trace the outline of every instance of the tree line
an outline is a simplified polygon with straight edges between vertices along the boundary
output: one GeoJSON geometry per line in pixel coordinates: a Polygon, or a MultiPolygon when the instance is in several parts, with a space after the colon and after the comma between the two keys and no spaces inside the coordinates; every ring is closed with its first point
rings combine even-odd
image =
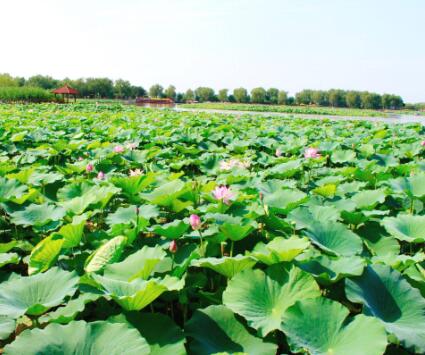
{"type": "Polygon", "coordinates": [[[0,74],[0,87],[38,87],[47,90],[51,90],[67,83],[79,91],[82,97],[91,98],[129,99],[139,97],[148,96],[156,98],[170,98],[178,102],[220,102],[243,103],[288,105],[314,105],[326,107],[340,107],[374,109],[399,109],[405,106],[403,100],[400,96],[391,94],[381,94],[364,91],[351,91],[336,89],[326,90],[303,90],[290,97],[286,91],[275,88],[266,89],[262,87],[253,88],[250,92],[244,88],[237,88],[232,91],[223,88],[217,92],[213,89],[208,87],[199,87],[194,90],[190,89],[183,93],[177,91],[173,84],[165,88],[158,84],[152,85],[147,91],[141,86],[132,85],[128,80],[119,79],[114,81],[108,78],[83,78],[74,80],[67,78],[60,81],[49,76],[37,75],[28,78],[14,77],[8,74],[0,74]]]}

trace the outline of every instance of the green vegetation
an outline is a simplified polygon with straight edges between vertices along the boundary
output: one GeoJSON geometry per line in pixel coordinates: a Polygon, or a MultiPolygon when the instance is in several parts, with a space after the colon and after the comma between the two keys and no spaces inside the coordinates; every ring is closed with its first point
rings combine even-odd
{"type": "MultiPolygon", "coordinates": [[[[247,104],[225,103],[210,103],[188,104],[182,104],[178,106],[183,108],[200,109],[223,110],[243,111],[262,112],[270,112],[294,114],[302,114],[325,115],[348,116],[377,117],[384,117],[389,115],[390,111],[382,111],[362,109],[335,108],[329,107],[305,106],[272,105],[247,104]]],[[[407,110],[406,113],[410,113],[407,110]]]]}
{"type": "MultiPolygon", "coordinates": [[[[189,89],[184,93],[178,92],[172,84],[165,88],[158,84],[152,85],[147,92],[143,87],[132,85],[129,81],[121,79],[114,81],[107,78],[89,78],[73,80],[68,78],[58,80],[48,76],[36,75],[27,79],[18,77],[14,78],[8,74],[0,74],[0,87],[23,87],[28,86],[41,88],[48,90],[67,84],[78,90],[82,98],[105,99],[129,99],[148,95],[153,98],[170,98],[179,103],[195,101],[202,102],[245,103],[279,105],[302,105],[338,108],[369,109],[387,109],[398,110],[406,106],[400,96],[387,94],[382,95],[375,93],[334,89],[326,91],[316,90],[302,90],[292,97],[285,91],[274,88],[266,89],[261,87],[253,88],[250,93],[244,87],[236,88],[230,94],[228,89],[220,89],[217,94],[214,89],[207,87],[199,87],[194,90],[189,89]]],[[[418,110],[424,107],[417,105],[409,105],[409,107],[418,110]]]]}
{"type": "Polygon", "coordinates": [[[46,90],[36,87],[0,87],[0,102],[18,103],[19,102],[33,102],[31,103],[54,101],[54,95],[50,92],[46,90]]]}
{"type": "Polygon", "coordinates": [[[0,105],[0,347],[5,354],[217,354],[377,354],[425,353],[425,207],[425,131],[420,125],[390,125],[362,121],[340,122],[291,119],[276,117],[235,117],[227,115],[142,109],[130,106],[80,103],[73,105],[0,105]]]}

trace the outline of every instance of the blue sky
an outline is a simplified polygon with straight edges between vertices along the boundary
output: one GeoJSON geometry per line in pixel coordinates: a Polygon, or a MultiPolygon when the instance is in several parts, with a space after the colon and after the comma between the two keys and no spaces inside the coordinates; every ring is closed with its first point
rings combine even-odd
{"type": "Polygon", "coordinates": [[[173,84],[181,91],[202,85],[215,88],[256,87],[277,87],[293,93],[304,88],[319,89],[339,88],[365,90],[400,94],[409,102],[425,101],[425,0],[150,0],[66,0],[42,0],[36,1],[10,0],[0,2],[0,29],[1,37],[0,72],[8,72],[14,75],[30,76],[39,73],[61,78],[67,77],[107,76],[115,79],[122,78],[146,87],[158,82],[164,86],[173,84]]]}

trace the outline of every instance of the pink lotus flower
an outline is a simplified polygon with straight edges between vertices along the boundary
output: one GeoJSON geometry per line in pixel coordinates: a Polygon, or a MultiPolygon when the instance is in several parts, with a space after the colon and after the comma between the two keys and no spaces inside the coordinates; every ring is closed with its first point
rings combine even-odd
{"type": "Polygon", "coordinates": [[[137,169],[133,170],[130,169],[129,176],[131,177],[135,176],[139,176],[142,175],[143,171],[141,169],[137,169]]]}
{"type": "Polygon", "coordinates": [[[175,253],[177,252],[177,244],[175,240],[172,240],[169,245],[169,251],[174,254],[175,253]]]}
{"type": "Polygon", "coordinates": [[[138,145],[137,143],[129,143],[126,145],[127,149],[132,150],[136,149],[138,145]]]}
{"type": "Polygon", "coordinates": [[[308,148],[305,150],[304,157],[307,158],[318,158],[322,156],[319,153],[318,149],[314,148],[308,148]]]}
{"type": "Polygon", "coordinates": [[[97,176],[98,179],[100,180],[104,180],[105,176],[105,174],[101,171],[100,171],[97,176]]]}
{"type": "Polygon", "coordinates": [[[201,225],[201,220],[199,216],[195,214],[191,214],[189,220],[191,226],[193,230],[197,230],[200,229],[201,225]]]}
{"type": "Polygon", "coordinates": [[[425,140],[421,142],[421,146],[425,146],[425,140]]]}
{"type": "Polygon", "coordinates": [[[115,146],[113,150],[114,150],[115,153],[120,153],[124,152],[124,148],[120,145],[116,145],[118,146],[115,146]]]}
{"type": "Polygon", "coordinates": [[[230,204],[230,200],[234,198],[235,196],[233,192],[229,188],[225,186],[219,186],[214,189],[213,192],[212,191],[214,197],[218,200],[222,200],[223,202],[224,203],[228,205],[230,204]]]}
{"type": "Polygon", "coordinates": [[[93,164],[90,163],[86,165],[86,170],[87,172],[91,172],[95,169],[94,168],[93,164]]]}
{"type": "Polygon", "coordinates": [[[280,157],[282,155],[282,151],[280,149],[276,149],[275,153],[276,157],[280,157]]]}
{"type": "Polygon", "coordinates": [[[79,156],[78,161],[83,161],[83,159],[84,158],[80,157],[79,156]]]}

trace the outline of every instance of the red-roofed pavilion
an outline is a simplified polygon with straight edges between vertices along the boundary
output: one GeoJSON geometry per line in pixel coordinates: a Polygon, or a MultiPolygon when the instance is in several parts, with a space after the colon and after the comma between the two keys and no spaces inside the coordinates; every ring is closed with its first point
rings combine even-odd
{"type": "Polygon", "coordinates": [[[74,89],[67,84],[66,83],[63,87],[53,90],[52,93],[62,95],[63,97],[64,102],[68,102],[69,100],[69,96],[73,96],[74,97],[74,101],[76,101],[76,98],[79,93],[76,89],[74,89]],[[65,99],[66,97],[66,101],[65,99]]]}

